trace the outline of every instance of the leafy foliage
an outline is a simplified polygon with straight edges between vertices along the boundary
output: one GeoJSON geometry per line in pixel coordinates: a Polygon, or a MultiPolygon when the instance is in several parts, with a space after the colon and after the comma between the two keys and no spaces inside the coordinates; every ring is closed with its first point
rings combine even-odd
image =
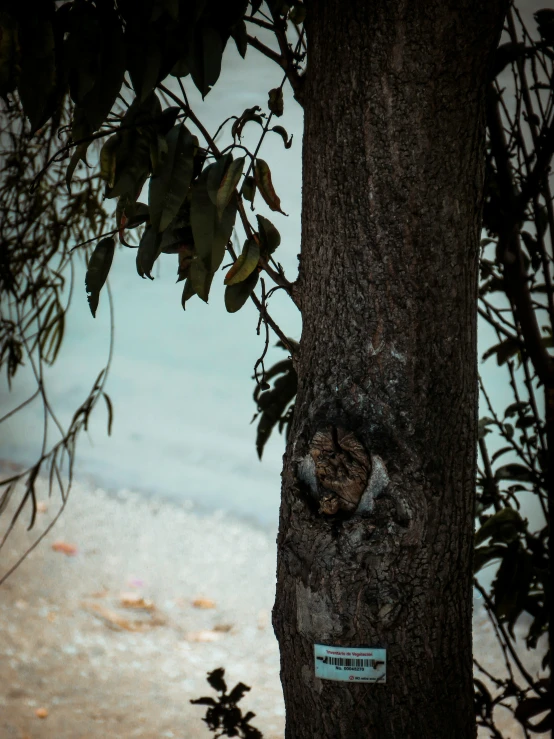
{"type": "Polygon", "coordinates": [[[216,736],[240,737],[244,739],[262,739],[262,733],[250,724],[251,719],[255,717],[254,712],[247,712],[243,717],[241,709],[236,705],[251,688],[240,681],[228,694],[224,675],[225,671],[222,667],[208,673],[207,681],[214,690],[220,694],[217,700],[209,696],[189,700],[192,704],[208,706],[204,721],[212,732],[220,732],[216,736]]]}

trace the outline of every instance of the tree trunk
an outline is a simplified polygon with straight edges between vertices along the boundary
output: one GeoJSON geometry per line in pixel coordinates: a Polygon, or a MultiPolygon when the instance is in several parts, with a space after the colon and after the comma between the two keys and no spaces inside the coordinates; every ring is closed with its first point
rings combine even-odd
{"type": "Polygon", "coordinates": [[[286,736],[290,739],[451,739],[475,737],[471,651],[473,507],[476,465],[477,387],[476,326],[478,262],[485,137],[484,90],[507,4],[506,0],[378,0],[356,3],[313,0],[308,7],[309,64],[304,95],[303,203],[301,268],[297,288],[303,314],[303,332],[296,366],[299,384],[294,421],[285,457],[278,551],[278,583],[273,622],[281,647],[281,671],[286,707],[286,736]],[[341,682],[314,677],[314,645],[386,648],[386,684],[341,682]]]}

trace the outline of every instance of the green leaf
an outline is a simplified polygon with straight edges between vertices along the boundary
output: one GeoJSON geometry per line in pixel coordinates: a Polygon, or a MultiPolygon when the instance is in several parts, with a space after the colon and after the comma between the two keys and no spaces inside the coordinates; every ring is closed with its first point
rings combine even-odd
{"type": "Polygon", "coordinates": [[[254,175],[257,186],[264,200],[271,210],[280,212],[284,215],[287,215],[281,210],[280,200],[273,187],[270,169],[266,162],[264,160],[257,158],[254,169],[254,175]]]}
{"type": "Polygon", "coordinates": [[[260,250],[254,239],[247,239],[244,245],[242,252],[227,274],[224,280],[224,285],[232,285],[237,284],[245,280],[258,266],[260,255],[260,250]]]}
{"type": "Polygon", "coordinates": [[[241,189],[241,193],[242,197],[252,203],[254,199],[256,187],[255,180],[252,176],[247,176],[244,181],[241,189]]]}
{"type": "Polygon", "coordinates": [[[514,480],[522,482],[533,482],[535,478],[534,474],[526,467],[520,464],[512,463],[498,468],[495,472],[495,480],[514,480]]]}
{"type": "Polygon", "coordinates": [[[306,16],[306,6],[302,5],[296,3],[289,13],[289,20],[296,25],[304,23],[306,16]]]}
{"type": "Polygon", "coordinates": [[[530,407],[529,402],[525,401],[516,402],[509,405],[506,409],[504,413],[505,418],[511,417],[525,411],[530,407]]]}
{"type": "Polygon", "coordinates": [[[506,340],[488,349],[483,355],[482,360],[484,361],[494,354],[496,354],[498,367],[505,364],[509,359],[520,352],[520,345],[518,341],[510,339],[506,339],[506,340]]]}
{"type": "Polygon", "coordinates": [[[227,170],[233,160],[231,152],[220,157],[207,168],[208,173],[207,184],[208,193],[213,204],[217,206],[217,198],[218,192],[227,170]]]}
{"type": "Polygon", "coordinates": [[[268,108],[275,116],[279,117],[283,115],[284,108],[283,95],[282,87],[278,87],[270,90],[268,94],[268,108]]]}
{"type": "Polygon", "coordinates": [[[121,134],[117,133],[108,138],[103,145],[100,154],[100,176],[107,184],[109,188],[113,187],[115,179],[116,169],[116,153],[122,139],[121,134]]]}
{"type": "Polygon", "coordinates": [[[478,545],[490,538],[494,542],[502,542],[509,543],[517,538],[518,534],[524,531],[524,523],[519,514],[515,509],[509,508],[504,508],[493,515],[482,525],[475,535],[475,545],[478,545]]]}
{"type": "Polygon", "coordinates": [[[193,158],[198,145],[198,139],[190,133],[185,126],[181,124],[173,127],[167,136],[168,151],[166,159],[160,171],[159,175],[151,177],[149,191],[149,207],[152,226],[156,231],[163,232],[175,217],[181,207],[189,189],[193,172],[193,158]]]}
{"type": "Polygon", "coordinates": [[[237,312],[246,302],[254,290],[259,278],[259,272],[256,270],[251,273],[247,279],[240,283],[227,286],[225,292],[225,307],[229,313],[237,312]]]}
{"type": "Polygon", "coordinates": [[[476,574],[487,564],[494,560],[501,559],[506,550],[505,546],[498,544],[478,547],[474,550],[473,573],[476,574]]]}
{"type": "Polygon", "coordinates": [[[108,276],[113,259],[115,248],[115,240],[110,237],[101,240],[95,248],[90,258],[87,269],[85,280],[86,291],[89,304],[93,317],[95,317],[99,301],[99,294],[108,276]]]}
{"type": "Polygon", "coordinates": [[[148,134],[133,130],[120,131],[121,139],[116,151],[116,162],[113,188],[107,188],[106,195],[107,199],[126,195],[135,200],[139,197],[150,171],[150,144],[148,134]]]}
{"type": "Polygon", "coordinates": [[[488,426],[495,424],[494,419],[488,417],[484,417],[479,420],[478,427],[478,439],[484,438],[487,434],[491,432],[488,426]]]}
{"type": "Polygon", "coordinates": [[[202,173],[193,186],[190,218],[196,253],[203,262],[206,269],[212,273],[217,270],[225,254],[225,248],[231,236],[236,217],[237,207],[236,197],[232,197],[219,220],[217,210],[208,192],[207,186],[211,168],[216,165],[209,165],[202,173]]]}
{"type": "Polygon", "coordinates": [[[157,233],[153,227],[147,226],[144,231],[140,242],[137,254],[136,261],[137,272],[142,278],[147,277],[152,280],[154,279],[150,273],[156,260],[161,252],[161,235],[157,233]]]}
{"type": "Polygon", "coordinates": [[[198,258],[194,258],[190,266],[189,277],[191,285],[195,292],[204,302],[208,302],[209,293],[214,274],[206,268],[203,262],[198,258]]]}
{"type": "Polygon", "coordinates": [[[216,205],[219,219],[223,212],[227,206],[240,180],[244,166],[245,160],[245,156],[232,161],[227,168],[219,186],[216,197],[216,205]]]}
{"type": "Polygon", "coordinates": [[[186,279],[183,289],[181,304],[182,304],[183,310],[186,310],[186,302],[196,294],[191,281],[190,277],[186,279]]]}
{"type": "Polygon", "coordinates": [[[281,237],[276,227],[268,219],[261,215],[257,215],[258,227],[261,243],[261,250],[263,258],[267,258],[275,252],[281,242],[281,237]]]}

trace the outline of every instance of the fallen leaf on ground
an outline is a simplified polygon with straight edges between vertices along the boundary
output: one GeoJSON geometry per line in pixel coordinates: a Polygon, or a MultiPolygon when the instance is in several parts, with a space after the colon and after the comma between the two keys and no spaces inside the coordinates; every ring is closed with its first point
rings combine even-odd
{"type": "Polygon", "coordinates": [[[131,608],[151,611],[156,609],[152,600],[143,598],[140,594],[127,592],[128,593],[122,593],[120,597],[121,605],[126,608],[131,608]]]}
{"type": "Polygon", "coordinates": [[[186,638],[188,641],[199,642],[213,642],[223,637],[222,636],[221,632],[217,632],[214,630],[203,630],[195,632],[189,632],[186,634],[186,638]]]}
{"type": "Polygon", "coordinates": [[[61,541],[57,541],[52,544],[52,548],[54,551],[66,554],[68,556],[72,556],[76,555],[78,550],[76,545],[67,542],[61,541]]]}
{"type": "Polygon", "coordinates": [[[233,626],[232,624],[218,624],[213,627],[213,631],[218,632],[226,633],[232,630],[233,626]]]}
{"type": "Polygon", "coordinates": [[[101,589],[103,590],[97,591],[92,593],[90,597],[98,598],[102,598],[107,596],[109,592],[110,591],[106,588],[101,589]]]}
{"type": "Polygon", "coordinates": [[[48,709],[44,707],[40,707],[35,710],[35,715],[39,718],[43,719],[48,717],[48,709]]]}
{"type": "Polygon", "coordinates": [[[144,631],[156,626],[162,625],[165,623],[164,619],[158,616],[147,621],[143,620],[130,620],[122,616],[115,611],[107,608],[98,603],[83,603],[82,607],[102,619],[110,626],[129,631],[137,632],[144,631]]]}
{"type": "Polygon", "coordinates": [[[257,627],[260,631],[267,627],[269,620],[268,612],[264,609],[261,609],[258,614],[257,621],[257,627]]]}
{"type": "Polygon", "coordinates": [[[211,609],[216,607],[215,601],[208,598],[200,597],[193,600],[192,605],[197,608],[204,609],[211,609]]]}

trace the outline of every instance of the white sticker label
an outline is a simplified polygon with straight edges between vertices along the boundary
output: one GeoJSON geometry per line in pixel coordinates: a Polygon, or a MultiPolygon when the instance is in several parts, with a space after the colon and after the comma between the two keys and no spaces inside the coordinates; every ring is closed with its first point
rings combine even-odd
{"type": "Polygon", "coordinates": [[[377,648],[333,646],[314,644],[315,676],[324,679],[339,681],[381,683],[386,683],[386,650],[377,648]]]}

